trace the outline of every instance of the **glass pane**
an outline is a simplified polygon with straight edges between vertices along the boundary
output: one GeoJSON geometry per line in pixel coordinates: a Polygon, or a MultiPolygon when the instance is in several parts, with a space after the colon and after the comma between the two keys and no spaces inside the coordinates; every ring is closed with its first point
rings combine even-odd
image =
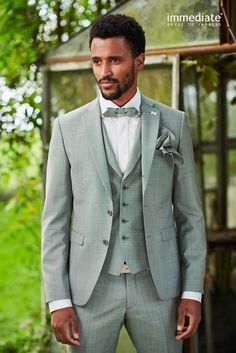
{"type": "Polygon", "coordinates": [[[204,169],[204,189],[207,190],[211,190],[217,188],[217,158],[215,154],[205,154],[203,155],[204,169]]]}
{"type": "Polygon", "coordinates": [[[206,218],[207,226],[210,228],[217,228],[217,213],[218,215],[217,208],[217,159],[215,154],[204,154],[203,156],[204,168],[204,186],[205,202],[206,218]]]}
{"type": "Polygon", "coordinates": [[[205,0],[204,2],[200,0],[177,0],[158,0],[158,9],[156,0],[136,1],[134,0],[127,3],[126,13],[138,19],[145,30],[147,41],[147,49],[175,47],[191,44],[212,42],[213,41],[218,41],[219,35],[219,24],[215,23],[210,26],[204,22],[199,23],[198,21],[188,22],[178,15],[187,16],[195,15],[201,13],[218,15],[219,11],[218,0],[205,0]]]}
{"type": "Polygon", "coordinates": [[[198,124],[198,120],[197,95],[196,78],[195,67],[188,67],[182,66],[181,71],[181,75],[183,90],[183,109],[186,113],[188,117],[192,135],[193,145],[197,145],[199,141],[198,124]]]}
{"type": "Polygon", "coordinates": [[[232,228],[236,227],[236,150],[234,151],[229,151],[228,156],[228,178],[227,197],[227,201],[228,221],[228,228],[232,228]]]}
{"type": "Polygon", "coordinates": [[[56,47],[51,49],[48,54],[47,57],[51,59],[58,58],[58,57],[63,58],[80,56],[85,56],[90,54],[89,45],[89,32],[90,28],[87,29],[82,31],[77,35],[72,37],[71,39],[64,43],[56,47]]]}
{"type": "MultiPolygon", "coordinates": [[[[111,13],[123,13],[130,16],[134,16],[143,27],[146,35],[147,49],[152,49],[183,46],[193,44],[219,43],[219,23],[213,22],[199,21],[200,18],[193,21],[187,21],[182,18],[176,18],[169,17],[178,15],[187,16],[195,16],[200,14],[210,16],[218,15],[219,11],[219,7],[218,0],[166,0],[129,0],[119,7],[111,13]]],[[[90,26],[67,42],[50,51],[47,58],[85,56],[89,54],[89,48],[88,43],[90,26]]]]}
{"type": "Polygon", "coordinates": [[[216,91],[210,92],[212,93],[207,93],[205,89],[201,86],[200,87],[200,110],[201,124],[201,128],[202,140],[205,141],[215,141],[216,139],[216,134],[217,114],[217,96],[216,91]]]}
{"type": "Polygon", "coordinates": [[[92,71],[88,70],[80,71],[75,71],[53,72],[51,78],[51,97],[52,117],[59,115],[74,109],[90,101],[96,97],[96,83],[92,71]]]}
{"type": "Polygon", "coordinates": [[[227,85],[227,91],[226,95],[227,101],[227,109],[228,127],[228,132],[227,134],[229,138],[235,138],[236,136],[236,80],[230,80],[227,85]]]}
{"type": "Polygon", "coordinates": [[[217,197],[216,190],[214,191],[210,191],[205,193],[205,204],[206,216],[206,220],[207,228],[212,229],[218,229],[218,216],[217,197]]]}
{"type": "Polygon", "coordinates": [[[143,94],[155,100],[159,101],[164,104],[171,106],[172,90],[172,65],[154,65],[152,66],[146,66],[143,70],[139,72],[138,83],[139,87],[143,94]]]}

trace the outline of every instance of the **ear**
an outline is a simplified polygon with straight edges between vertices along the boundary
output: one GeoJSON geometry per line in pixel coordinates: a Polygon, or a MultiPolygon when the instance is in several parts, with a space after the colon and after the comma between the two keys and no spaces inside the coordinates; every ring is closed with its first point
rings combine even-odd
{"type": "Polygon", "coordinates": [[[145,54],[143,53],[139,54],[135,59],[135,66],[137,70],[138,71],[142,70],[144,66],[145,58],[145,54]]]}

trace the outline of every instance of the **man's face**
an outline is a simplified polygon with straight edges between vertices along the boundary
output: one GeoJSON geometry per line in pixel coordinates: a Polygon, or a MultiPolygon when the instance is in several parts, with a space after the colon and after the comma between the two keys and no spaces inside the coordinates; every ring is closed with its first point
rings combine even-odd
{"type": "Polygon", "coordinates": [[[144,53],[134,58],[130,47],[123,36],[104,39],[98,38],[94,38],[91,45],[91,54],[93,70],[97,83],[104,98],[113,101],[119,105],[123,105],[136,93],[137,85],[137,72],[143,68],[144,60],[144,53]]]}

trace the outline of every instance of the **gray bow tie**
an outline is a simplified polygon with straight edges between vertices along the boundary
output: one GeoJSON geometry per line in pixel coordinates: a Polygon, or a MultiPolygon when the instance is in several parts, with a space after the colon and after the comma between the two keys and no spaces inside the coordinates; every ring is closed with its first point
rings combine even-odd
{"type": "Polygon", "coordinates": [[[103,115],[103,117],[119,117],[124,116],[133,117],[138,116],[140,115],[139,111],[135,108],[133,107],[129,107],[131,108],[107,108],[107,109],[103,115]]]}

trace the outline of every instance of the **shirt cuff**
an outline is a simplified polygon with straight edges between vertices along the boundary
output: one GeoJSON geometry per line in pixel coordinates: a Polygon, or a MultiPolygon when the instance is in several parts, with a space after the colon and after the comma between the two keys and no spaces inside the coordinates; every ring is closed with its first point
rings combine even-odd
{"type": "Polygon", "coordinates": [[[68,307],[72,307],[72,304],[71,299],[60,299],[62,300],[58,300],[52,301],[48,303],[50,312],[51,313],[56,310],[62,309],[68,307]]]}
{"type": "Polygon", "coordinates": [[[199,302],[201,302],[202,298],[202,293],[190,291],[184,291],[182,294],[181,299],[188,299],[195,300],[199,302]]]}

